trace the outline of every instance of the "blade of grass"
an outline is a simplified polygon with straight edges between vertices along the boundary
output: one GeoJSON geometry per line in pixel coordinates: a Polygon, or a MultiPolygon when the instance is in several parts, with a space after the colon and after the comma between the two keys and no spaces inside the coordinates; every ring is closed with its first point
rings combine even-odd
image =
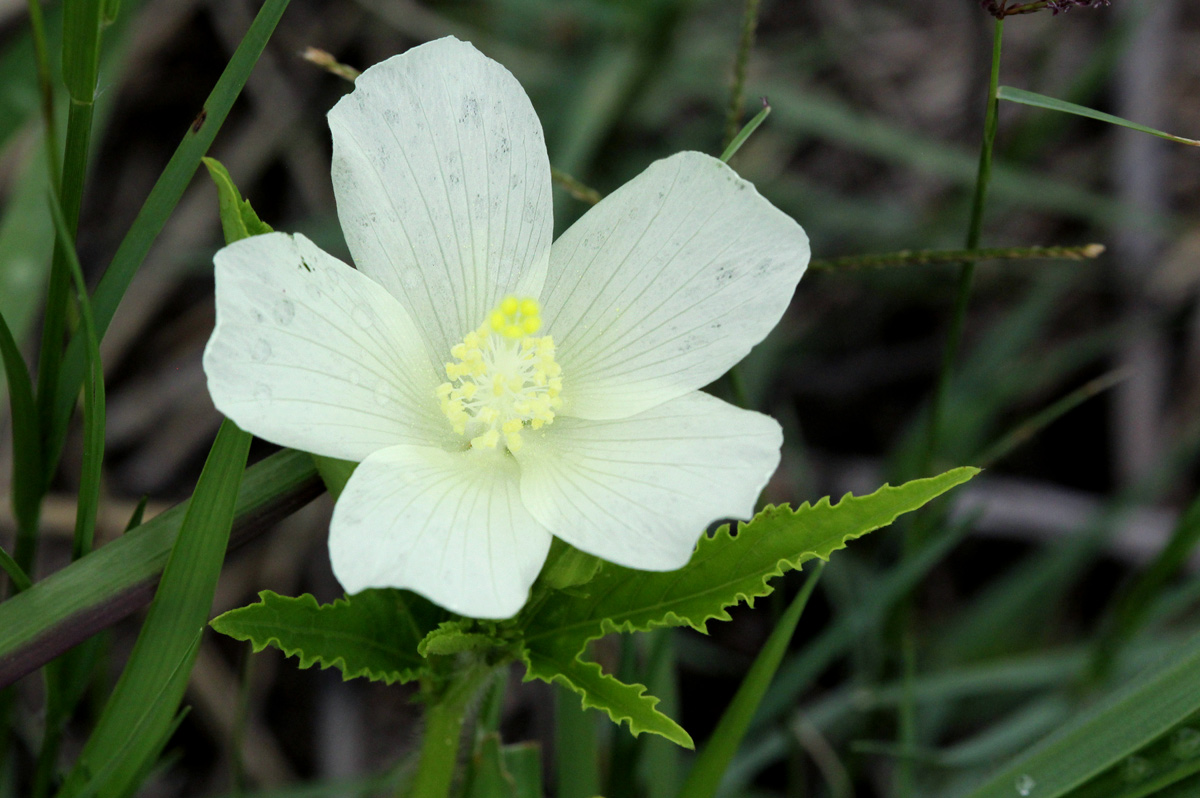
{"type": "Polygon", "coordinates": [[[824,562],[819,562],[772,632],[747,673],[709,740],[700,750],[679,793],[682,798],[711,798],[715,796],[722,777],[740,746],[783,658],[803,612],[824,568],[824,562]]]}
{"type": "Polygon", "coordinates": [[[591,798],[599,794],[601,782],[595,718],[581,707],[577,696],[565,687],[555,686],[555,754],[557,785],[556,795],[562,798],[591,798]]]}
{"type": "Polygon", "coordinates": [[[1110,675],[1120,649],[1128,644],[1153,610],[1153,604],[1168,581],[1184,567],[1200,540],[1200,497],[1189,506],[1179,521],[1170,539],[1147,568],[1129,585],[1118,594],[1101,633],[1098,637],[1090,669],[1089,678],[1092,684],[1098,684],[1110,675]]]}
{"type": "MultiPolygon", "coordinates": [[[[154,186],[96,288],[92,298],[97,332],[102,338],[124,294],[154,241],[177,204],[217,133],[290,0],[266,0],[205,103],[154,186]]],[[[61,451],[67,427],[86,366],[82,335],[76,334],[65,352],[50,425],[46,433],[47,470],[53,470],[61,451]]]]}
{"type": "Polygon", "coordinates": [[[206,625],[236,511],[237,497],[252,437],[226,419],[218,433],[169,556],[156,595],[125,668],[60,795],[64,798],[79,794],[93,772],[118,762],[97,796],[126,796],[176,714],[195,655],[197,638],[206,625]]]}
{"type": "Polygon", "coordinates": [[[31,380],[27,367],[5,319],[0,314],[0,351],[8,384],[12,424],[13,467],[11,497],[13,513],[17,523],[16,557],[13,564],[26,574],[32,571],[34,547],[37,531],[41,492],[41,453],[38,421],[31,380]]]}
{"type": "MultiPolygon", "coordinates": [[[[87,347],[88,372],[85,379],[83,419],[84,429],[83,460],[71,553],[72,561],[78,560],[92,550],[100,496],[105,427],[105,397],[103,372],[86,283],[66,219],[54,193],[49,192],[50,209],[56,228],[59,242],[76,289],[77,300],[87,347]]],[[[46,705],[43,737],[35,769],[33,797],[40,798],[48,794],[56,774],[59,748],[64,728],[82,697],[96,661],[96,646],[90,643],[73,649],[50,665],[45,671],[46,705]]]]}
{"type": "MultiPolygon", "coordinates": [[[[75,563],[34,584],[32,588],[0,604],[0,687],[6,686],[81,641],[149,603],[191,500],[155,517],[75,563]]],[[[323,490],[309,454],[285,449],[248,469],[239,491],[233,539],[236,546],[315,498],[323,490]]]]}
{"type": "Polygon", "coordinates": [[[878,623],[890,609],[948,555],[970,529],[969,520],[933,541],[886,575],[853,613],[841,616],[818,637],[782,666],[759,710],[752,728],[759,729],[782,716],[796,702],[803,691],[839,656],[847,651],[858,635],[864,634],[878,623]]]}
{"type": "Polygon", "coordinates": [[[1051,424],[1089,399],[1102,393],[1125,379],[1129,375],[1123,370],[1116,370],[1088,382],[1079,388],[1062,397],[1012,429],[977,456],[973,461],[986,469],[1009,454],[1034,437],[1051,424]]]}
{"type": "Polygon", "coordinates": [[[14,593],[18,593],[31,587],[31,581],[24,571],[8,553],[7,551],[0,547],[0,566],[8,576],[14,593]]]}
{"type": "MultiPolygon", "coordinates": [[[[37,395],[42,434],[48,437],[53,430],[52,422],[67,327],[67,306],[71,279],[68,249],[73,251],[87,170],[95,106],[94,101],[99,69],[100,48],[103,20],[101,0],[73,0],[64,4],[62,62],[63,77],[69,96],[66,144],[57,196],[65,223],[65,232],[57,235],[46,298],[39,358],[37,395]]],[[[48,489],[57,460],[46,437],[43,444],[44,491],[48,489]]],[[[81,379],[73,387],[73,395],[83,381],[81,369],[81,379]]]]}
{"type": "MultiPolygon", "coordinates": [[[[646,671],[648,692],[661,700],[656,708],[670,717],[679,717],[680,707],[675,638],[677,631],[671,628],[652,630],[645,637],[650,642],[646,671]]],[[[684,774],[680,748],[664,738],[654,735],[646,735],[643,741],[643,755],[641,759],[641,780],[645,798],[675,798],[679,793],[684,774]]]]}
{"type": "Polygon", "coordinates": [[[71,555],[73,561],[92,551],[99,502],[105,438],[105,399],[104,376],[94,318],[81,265],[75,249],[74,239],[63,210],[55,196],[50,193],[50,208],[62,250],[75,286],[86,348],[85,352],[87,371],[84,382],[84,439],[82,472],[78,494],[78,503],[71,555]]]}
{"type": "Polygon", "coordinates": [[[1146,745],[1200,709],[1200,634],[1197,634],[1149,668],[1084,712],[1058,731],[997,771],[979,787],[966,794],[968,798],[1011,798],[1016,784],[1026,785],[1040,798],[1058,798],[1146,745]]]}
{"type": "Polygon", "coordinates": [[[720,160],[727,163],[769,115],[771,111],[771,107],[764,97],[763,107],[737,134],[730,142],[720,156],[720,160]]]}
{"type": "Polygon", "coordinates": [[[998,91],[998,99],[1025,105],[1079,116],[1131,129],[1181,144],[1200,147],[1200,140],[1177,136],[1113,115],[1098,111],[1084,106],[1009,86],[1001,86],[998,91]]]}

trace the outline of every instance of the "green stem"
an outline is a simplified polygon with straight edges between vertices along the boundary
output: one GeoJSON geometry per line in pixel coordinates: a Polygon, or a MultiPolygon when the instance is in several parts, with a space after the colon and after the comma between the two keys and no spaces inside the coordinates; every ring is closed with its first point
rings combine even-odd
{"type": "MultiPolygon", "coordinates": [[[[956,299],[950,328],[947,335],[939,377],[930,408],[926,446],[922,464],[922,475],[929,473],[936,455],[942,415],[949,384],[960,345],[969,302],[974,270],[974,261],[964,261],[960,268],[956,299]]],[[[966,250],[977,250],[980,242],[984,209],[992,167],[992,155],[997,126],[998,93],[1003,29],[1003,18],[995,21],[992,59],[984,133],[966,243],[966,250]]]]}
{"type": "Polygon", "coordinates": [[[457,673],[439,694],[429,699],[425,715],[425,724],[416,771],[406,793],[409,798],[448,798],[455,774],[464,719],[472,701],[489,679],[493,671],[491,667],[476,663],[457,673]]]}
{"type": "Polygon", "coordinates": [[[812,260],[808,268],[816,270],[849,270],[863,268],[877,268],[912,265],[977,262],[992,260],[1035,260],[1039,259],[1080,261],[1097,258],[1105,251],[1105,247],[1098,243],[1076,246],[1045,246],[950,250],[903,250],[892,252],[812,260]]]}
{"type": "MultiPolygon", "coordinates": [[[[936,456],[943,410],[954,365],[957,359],[970,298],[975,262],[968,260],[961,263],[954,310],[946,341],[940,370],[929,413],[926,442],[921,464],[921,476],[930,473],[936,456]]],[[[998,94],[1003,32],[1003,17],[998,17],[995,23],[986,115],[978,169],[965,248],[970,251],[979,249],[984,210],[992,167],[992,156],[997,126],[998,94]]],[[[916,711],[912,687],[916,670],[916,654],[913,606],[910,598],[899,608],[902,633],[902,663],[905,688],[899,712],[901,749],[908,751],[915,750],[917,744],[916,711]]],[[[907,798],[915,795],[915,777],[912,758],[906,757],[900,761],[897,773],[897,796],[907,798]]],[[[923,526],[919,522],[906,525],[903,544],[906,560],[923,544],[923,526]]]]}
{"type": "Polygon", "coordinates": [[[760,5],[759,0],[746,0],[743,15],[737,52],[734,63],[729,107],[727,111],[724,140],[724,146],[728,147],[737,135],[741,124],[748,59],[754,44],[760,5]]]}
{"type": "Polygon", "coordinates": [[[591,205],[595,205],[602,199],[602,195],[596,190],[588,186],[563,170],[552,167],[551,172],[552,181],[556,183],[570,194],[573,198],[591,205]]]}

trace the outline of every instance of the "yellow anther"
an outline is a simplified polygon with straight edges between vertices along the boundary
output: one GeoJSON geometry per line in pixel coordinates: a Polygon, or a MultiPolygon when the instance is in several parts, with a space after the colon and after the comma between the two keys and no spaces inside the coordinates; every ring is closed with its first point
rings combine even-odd
{"type": "Polygon", "coordinates": [[[509,451],[513,453],[523,446],[522,432],[527,428],[540,429],[554,420],[556,408],[562,405],[560,368],[556,362],[554,342],[550,336],[534,337],[541,327],[540,306],[536,299],[509,295],[502,299],[477,330],[470,331],[450,351],[454,361],[444,364],[449,381],[434,388],[440,407],[456,433],[467,437],[474,448],[497,448],[502,440],[509,451]]]}
{"type": "Polygon", "coordinates": [[[471,440],[472,447],[479,448],[495,448],[499,440],[499,434],[496,429],[492,428],[481,435],[477,436],[471,440]]]}

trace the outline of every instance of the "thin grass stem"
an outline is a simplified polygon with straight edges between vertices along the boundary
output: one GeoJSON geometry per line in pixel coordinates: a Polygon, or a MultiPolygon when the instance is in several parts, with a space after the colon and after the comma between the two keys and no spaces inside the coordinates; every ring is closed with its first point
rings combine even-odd
{"type": "Polygon", "coordinates": [[[553,181],[565,190],[574,198],[591,205],[599,203],[603,197],[601,193],[583,183],[571,175],[555,167],[551,167],[551,177],[553,181]]]}
{"type": "MultiPolygon", "coordinates": [[[[960,267],[955,304],[945,344],[941,366],[929,413],[926,444],[922,462],[922,474],[929,473],[936,456],[942,416],[950,381],[960,346],[972,287],[975,261],[967,260],[960,267]]],[[[1003,17],[995,21],[992,58],[984,132],[965,248],[969,250],[977,250],[981,239],[983,215],[992,168],[992,156],[998,121],[998,93],[1003,31],[1003,17]]]]}
{"type": "Polygon", "coordinates": [[[727,111],[723,146],[727,149],[737,136],[741,125],[748,60],[753,48],[758,21],[760,4],[759,0],[746,0],[743,13],[738,45],[733,67],[729,105],[727,111]]]}
{"type": "Polygon", "coordinates": [[[1106,249],[1103,244],[1094,243],[1078,246],[1044,246],[978,249],[972,250],[903,250],[885,253],[849,256],[812,260],[809,265],[810,270],[839,271],[869,268],[883,268],[914,265],[931,265],[949,263],[978,262],[996,260],[1057,260],[1082,261],[1098,258],[1106,249]]]}
{"type": "MultiPolygon", "coordinates": [[[[921,475],[930,474],[937,452],[943,410],[954,365],[957,359],[969,304],[975,261],[968,260],[961,263],[953,313],[944,348],[942,362],[930,407],[925,445],[921,465],[921,475]]],[[[995,21],[986,113],[978,168],[965,247],[969,251],[978,249],[982,234],[982,222],[992,167],[992,156],[997,126],[998,93],[1003,34],[1003,16],[995,21]]],[[[900,608],[903,678],[905,689],[899,711],[900,745],[903,750],[915,750],[917,746],[916,709],[912,686],[916,676],[916,650],[913,625],[913,605],[910,597],[900,608]]],[[[912,798],[915,794],[914,761],[906,758],[897,763],[897,795],[901,798],[912,798]]],[[[926,527],[920,523],[909,523],[904,530],[903,554],[906,559],[920,548],[926,527]]]]}

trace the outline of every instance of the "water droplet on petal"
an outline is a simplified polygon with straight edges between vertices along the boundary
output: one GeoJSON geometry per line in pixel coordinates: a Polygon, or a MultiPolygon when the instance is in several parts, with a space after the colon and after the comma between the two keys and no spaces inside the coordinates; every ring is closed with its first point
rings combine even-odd
{"type": "Polygon", "coordinates": [[[276,322],[282,326],[290,324],[295,316],[295,307],[293,302],[288,299],[281,299],[276,304],[274,308],[273,313],[276,322]]]}
{"type": "Polygon", "coordinates": [[[369,329],[374,323],[373,315],[366,309],[360,306],[356,306],[352,312],[352,317],[357,325],[364,329],[369,329]]]}
{"type": "Polygon", "coordinates": [[[264,362],[270,358],[272,354],[272,349],[267,339],[259,338],[250,345],[249,352],[250,358],[257,362],[264,362]]]}
{"type": "Polygon", "coordinates": [[[1180,759],[1191,759],[1200,755],[1200,731],[1190,727],[1182,727],[1172,735],[1171,744],[1171,751],[1174,756],[1180,759]]]}
{"type": "Polygon", "coordinates": [[[316,285],[314,281],[310,279],[306,283],[306,291],[311,300],[320,301],[323,296],[322,290],[316,285]]]}
{"type": "Polygon", "coordinates": [[[355,370],[351,370],[353,371],[349,372],[348,379],[351,384],[355,386],[361,385],[361,376],[359,372],[355,370]]]}
{"type": "Polygon", "coordinates": [[[382,407],[389,405],[392,401],[392,389],[389,383],[384,380],[380,380],[377,385],[374,392],[376,403],[382,407]]]}
{"type": "Polygon", "coordinates": [[[257,383],[253,390],[253,399],[260,401],[269,401],[272,397],[272,392],[269,386],[264,383],[257,383]]]}
{"type": "Polygon", "coordinates": [[[1023,797],[1030,796],[1036,787],[1036,783],[1032,776],[1028,774],[1023,774],[1016,779],[1015,786],[1017,794],[1023,797]]]}

